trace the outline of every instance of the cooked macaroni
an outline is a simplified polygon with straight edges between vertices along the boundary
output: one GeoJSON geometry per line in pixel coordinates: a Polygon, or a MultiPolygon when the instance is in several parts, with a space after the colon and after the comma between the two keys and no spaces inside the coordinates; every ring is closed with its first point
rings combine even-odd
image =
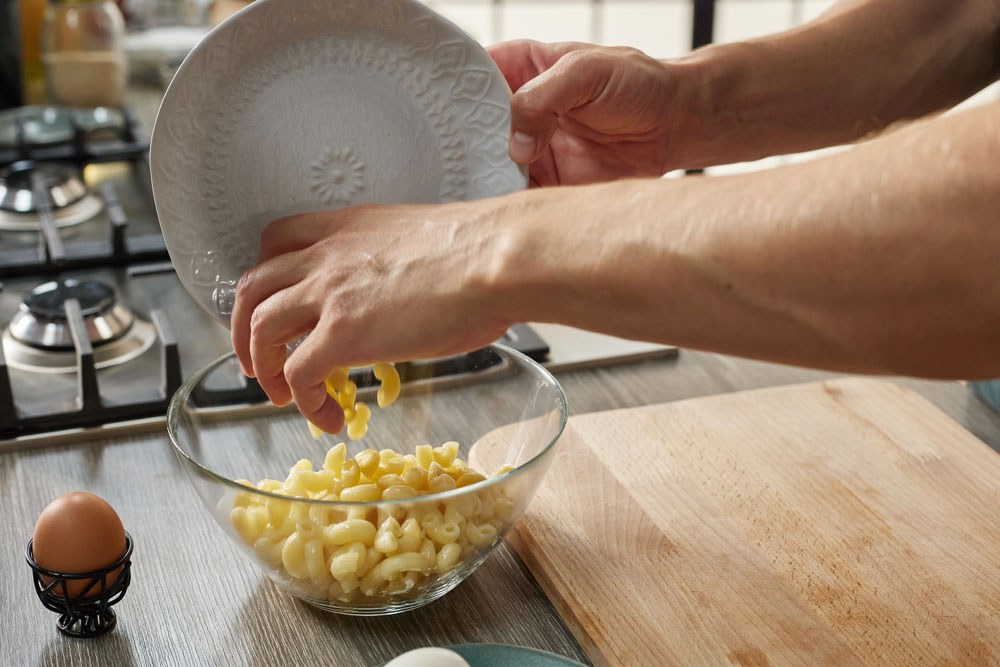
{"type": "MultiPolygon", "coordinates": [[[[354,440],[360,439],[366,434],[372,411],[366,403],[356,401],[357,385],[349,379],[350,367],[336,367],[326,380],[325,384],[328,394],[335,399],[344,411],[348,437],[354,440]]],[[[373,366],[374,377],[381,382],[376,398],[380,409],[389,406],[397,399],[400,392],[401,382],[398,372],[393,364],[386,362],[376,362],[373,366]]],[[[311,422],[307,422],[310,433],[317,440],[324,432],[311,422]]]]}
{"type": "MultiPolygon", "coordinates": [[[[419,502],[422,496],[472,485],[487,479],[458,458],[458,442],[448,442],[438,447],[419,445],[413,454],[403,456],[392,450],[365,450],[347,459],[345,442],[330,448],[317,471],[307,459],[296,462],[285,480],[238,481],[244,486],[270,491],[284,498],[258,496],[249,492],[236,492],[230,512],[232,526],[243,542],[252,548],[262,563],[277,570],[306,595],[344,603],[387,600],[424,588],[496,542],[512,516],[516,504],[500,490],[492,487],[436,502],[419,502]],[[387,500],[409,501],[378,507],[343,507],[296,502],[296,498],[351,502],[387,500]]],[[[333,377],[329,382],[346,386],[346,376],[333,377]]],[[[512,468],[504,467],[493,476],[507,472],[512,468]]],[[[390,386],[386,396],[395,398],[390,386]]]]}

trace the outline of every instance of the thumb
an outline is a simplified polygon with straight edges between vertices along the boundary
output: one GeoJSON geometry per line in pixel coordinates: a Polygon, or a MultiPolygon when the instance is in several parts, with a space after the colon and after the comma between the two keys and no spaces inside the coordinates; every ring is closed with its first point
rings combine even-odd
{"type": "Polygon", "coordinates": [[[519,163],[526,164],[535,161],[548,146],[557,127],[559,117],[596,99],[606,87],[611,69],[609,60],[601,57],[593,51],[579,50],[564,54],[553,66],[527,82],[516,91],[511,100],[511,133],[509,151],[511,159],[519,163]]]}

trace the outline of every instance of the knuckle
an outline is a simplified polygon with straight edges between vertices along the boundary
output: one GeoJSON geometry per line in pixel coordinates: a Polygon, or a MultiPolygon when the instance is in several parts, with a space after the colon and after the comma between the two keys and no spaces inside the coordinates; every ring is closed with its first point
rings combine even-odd
{"type": "Polygon", "coordinates": [[[291,387],[302,388],[307,387],[311,379],[309,376],[309,367],[297,360],[293,356],[286,362],[284,370],[285,379],[291,387]]]}
{"type": "Polygon", "coordinates": [[[614,47],[609,47],[605,50],[608,56],[616,56],[628,58],[633,58],[637,56],[643,56],[644,54],[639,50],[635,48],[627,46],[616,46],[614,47]]]}
{"type": "Polygon", "coordinates": [[[285,231],[286,227],[294,222],[301,215],[289,215],[273,220],[265,226],[261,233],[262,240],[266,239],[271,240],[279,236],[285,231]]]}
{"type": "Polygon", "coordinates": [[[260,245],[262,249],[274,243],[281,237],[283,228],[287,218],[283,218],[271,222],[261,231],[260,238],[260,245]]]}
{"type": "Polygon", "coordinates": [[[559,63],[568,68],[577,68],[593,62],[595,58],[599,53],[600,49],[579,49],[568,52],[560,58],[559,63]]]}
{"type": "Polygon", "coordinates": [[[236,299],[245,298],[252,289],[258,272],[256,267],[248,270],[242,274],[237,283],[236,288],[236,299]]]}
{"type": "Polygon", "coordinates": [[[265,308],[259,306],[251,312],[250,321],[250,333],[251,339],[260,339],[266,333],[266,329],[268,322],[267,313],[265,308]]]}

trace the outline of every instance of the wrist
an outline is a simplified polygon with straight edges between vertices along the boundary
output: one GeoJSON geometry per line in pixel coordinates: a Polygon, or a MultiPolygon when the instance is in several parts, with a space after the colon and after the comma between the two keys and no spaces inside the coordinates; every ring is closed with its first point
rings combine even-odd
{"type": "Polygon", "coordinates": [[[657,206],[650,195],[668,182],[660,179],[637,179],[587,185],[532,189],[490,201],[495,223],[482,264],[480,291],[492,312],[511,322],[554,322],[598,330],[604,326],[602,308],[616,309],[620,303],[623,289],[632,295],[642,288],[616,276],[630,273],[622,264],[627,258],[646,257],[651,245],[649,222],[660,217],[645,210],[657,206]]]}
{"type": "Polygon", "coordinates": [[[498,316],[508,322],[555,321],[563,316],[557,311],[570,299],[565,286],[575,284],[576,265],[586,252],[587,235],[591,234],[590,225],[602,208],[592,204],[588,209],[589,193],[596,186],[564,186],[555,188],[535,188],[482,202],[486,207],[484,218],[490,227],[479,266],[475,289],[493,316],[498,316]]]}
{"type": "Polygon", "coordinates": [[[760,45],[753,42],[737,42],[703,47],[681,58],[662,61],[676,80],[677,100],[671,111],[674,117],[669,121],[674,130],[670,151],[672,168],[699,168],[749,159],[749,149],[740,130],[745,117],[749,113],[755,96],[752,91],[751,63],[760,58],[760,45]]]}

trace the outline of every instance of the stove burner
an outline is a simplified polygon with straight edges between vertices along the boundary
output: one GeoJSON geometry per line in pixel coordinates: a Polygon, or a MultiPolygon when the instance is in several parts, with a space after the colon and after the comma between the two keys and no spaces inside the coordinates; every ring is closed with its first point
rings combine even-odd
{"type": "MultiPolygon", "coordinates": [[[[47,350],[26,344],[14,338],[9,327],[2,335],[2,343],[4,355],[9,366],[20,370],[39,373],[73,373],[77,371],[77,360],[75,350],[47,350]]],[[[141,355],[149,349],[157,338],[156,329],[152,323],[136,319],[128,333],[122,338],[94,348],[94,368],[100,369],[125,363],[141,355]]]]}
{"type": "Polygon", "coordinates": [[[85,281],[68,280],[49,282],[35,288],[24,297],[23,302],[26,309],[34,316],[51,320],[65,320],[65,300],[76,297],[81,307],[81,314],[85,317],[110,310],[115,305],[116,299],[115,291],[110,285],[97,281],[85,281]]]}
{"type": "Polygon", "coordinates": [[[32,174],[40,175],[52,206],[53,217],[57,226],[64,227],[80,223],[96,215],[102,208],[100,200],[88,192],[80,170],[72,165],[53,163],[36,163],[21,160],[0,170],[0,230],[13,231],[25,231],[40,230],[38,211],[40,207],[32,187],[32,174]]]}
{"type": "Polygon", "coordinates": [[[28,371],[50,373],[74,372],[77,367],[76,353],[65,310],[66,299],[77,299],[84,325],[93,348],[95,367],[102,368],[126,362],[140,355],[151,347],[157,336],[154,326],[135,317],[129,309],[119,302],[117,293],[113,287],[102,282],[61,279],[37,286],[24,297],[17,313],[2,337],[3,350],[9,366],[28,371]]]}
{"type": "Polygon", "coordinates": [[[126,307],[119,303],[114,288],[101,282],[63,279],[40,284],[25,296],[16,315],[11,320],[9,331],[14,340],[44,350],[73,350],[73,343],[65,312],[65,302],[69,299],[78,299],[89,339],[95,348],[112,342],[125,336],[133,325],[134,317],[126,307]]]}
{"type": "Polygon", "coordinates": [[[37,211],[40,207],[34,196],[31,179],[33,172],[40,175],[50,195],[53,208],[63,208],[82,199],[88,193],[80,171],[74,166],[55,163],[34,163],[27,161],[20,161],[0,170],[0,209],[10,212],[21,213],[29,213],[37,211]]]}

